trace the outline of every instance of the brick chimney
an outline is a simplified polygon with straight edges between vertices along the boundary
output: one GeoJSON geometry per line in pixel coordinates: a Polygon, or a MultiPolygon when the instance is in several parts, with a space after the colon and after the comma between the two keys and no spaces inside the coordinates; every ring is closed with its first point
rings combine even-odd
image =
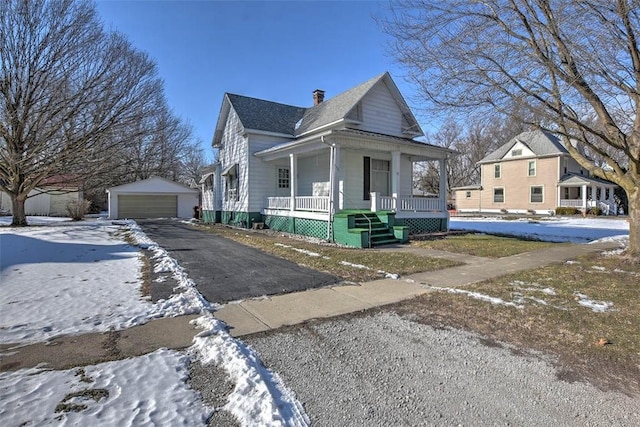
{"type": "Polygon", "coordinates": [[[324,98],[325,91],[318,89],[317,89],[313,91],[313,94],[314,106],[318,105],[323,102],[324,98]]]}

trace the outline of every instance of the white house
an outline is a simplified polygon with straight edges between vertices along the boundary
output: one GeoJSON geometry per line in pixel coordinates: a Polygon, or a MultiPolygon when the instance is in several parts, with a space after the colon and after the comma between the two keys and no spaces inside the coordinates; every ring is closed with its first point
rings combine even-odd
{"type": "Polygon", "coordinates": [[[446,230],[448,226],[448,213],[446,209],[446,181],[443,173],[440,178],[440,194],[434,197],[412,197],[413,162],[437,160],[442,172],[453,151],[414,140],[424,134],[389,74],[384,73],[328,100],[324,100],[324,91],[313,91],[314,106],[308,108],[292,106],[228,93],[224,95],[213,139],[213,146],[219,149],[219,162],[208,170],[201,182],[203,189],[203,220],[211,222],[219,222],[244,227],[263,224],[272,229],[321,238],[359,247],[407,240],[409,233],[422,233],[446,230]]]}
{"type": "Polygon", "coordinates": [[[194,214],[194,207],[198,207],[198,199],[199,191],[169,180],[158,177],[151,178],[107,189],[108,197],[109,219],[134,218],[158,218],[163,217],[176,218],[191,218],[194,214]]]}

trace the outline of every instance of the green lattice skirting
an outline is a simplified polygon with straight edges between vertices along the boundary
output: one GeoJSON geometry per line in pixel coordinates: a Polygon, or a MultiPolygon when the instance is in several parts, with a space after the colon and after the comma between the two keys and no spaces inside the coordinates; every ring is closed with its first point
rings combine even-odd
{"type": "Polygon", "coordinates": [[[326,239],[327,235],[327,221],[317,220],[302,218],[297,218],[278,216],[267,215],[263,218],[265,223],[270,229],[280,231],[323,239],[326,239]]]}
{"type": "Polygon", "coordinates": [[[448,230],[448,218],[403,218],[401,219],[395,218],[395,225],[403,225],[409,227],[410,234],[421,234],[435,232],[442,232],[448,230]]]}

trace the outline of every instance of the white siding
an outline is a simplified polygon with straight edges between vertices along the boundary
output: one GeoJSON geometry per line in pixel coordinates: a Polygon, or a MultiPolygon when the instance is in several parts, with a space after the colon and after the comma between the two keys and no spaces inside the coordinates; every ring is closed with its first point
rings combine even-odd
{"type": "Polygon", "coordinates": [[[302,158],[298,158],[298,195],[303,196],[309,196],[313,195],[313,186],[314,182],[328,182],[330,178],[330,169],[329,152],[327,151],[316,155],[302,158]]]}
{"type": "Polygon", "coordinates": [[[267,136],[265,135],[250,135],[249,140],[250,146],[248,160],[249,168],[248,183],[250,190],[248,201],[248,210],[251,212],[260,212],[264,207],[266,197],[273,196],[285,196],[290,194],[290,189],[277,189],[277,171],[278,167],[289,168],[289,162],[288,158],[269,163],[252,155],[255,153],[288,141],[287,139],[267,136]]]}
{"type": "Polygon", "coordinates": [[[231,107],[225,126],[221,142],[222,147],[219,154],[222,170],[234,164],[238,164],[239,183],[238,196],[238,201],[233,201],[225,200],[226,186],[227,184],[224,176],[221,180],[221,191],[223,201],[222,208],[225,211],[248,211],[248,155],[247,140],[238,132],[241,128],[241,124],[235,111],[231,107]]]}
{"type": "Polygon", "coordinates": [[[363,113],[362,117],[363,123],[359,128],[363,130],[402,137],[402,113],[395,100],[383,82],[379,82],[363,99],[363,113]]]}

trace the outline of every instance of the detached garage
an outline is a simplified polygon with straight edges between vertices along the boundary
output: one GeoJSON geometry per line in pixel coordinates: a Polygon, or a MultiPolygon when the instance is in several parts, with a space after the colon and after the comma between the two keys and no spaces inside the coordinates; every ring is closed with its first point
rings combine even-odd
{"type": "Polygon", "coordinates": [[[136,218],[163,218],[167,217],[192,218],[194,206],[198,206],[198,190],[192,189],[175,182],[159,177],[152,177],[145,180],[119,186],[108,189],[109,219],[136,218]]]}

